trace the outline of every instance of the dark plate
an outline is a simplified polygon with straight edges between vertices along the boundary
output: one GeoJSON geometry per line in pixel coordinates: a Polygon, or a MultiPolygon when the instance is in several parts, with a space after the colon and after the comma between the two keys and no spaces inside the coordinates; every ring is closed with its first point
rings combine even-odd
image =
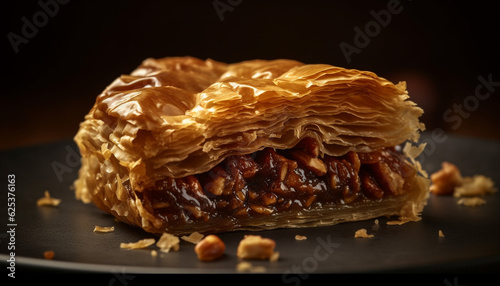
{"type": "MultiPolygon", "coordinates": [[[[157,247],[138,250],[127,250],[119,248],[120,242],[131,242],[155,236],[123,223],[114,222],[114,218],[90,204],[86,205],[76,200],[70,187],[78,172],[78,151],[72,140],[57,143],[9,151],[1,153],[1,174],[4,192],[4,203],[0,204],[0,260],[4,269],[9,266],[11,238],[8,229],[15,228],[15,236],[15,262],[16,268],[63,271],[83,271],[120,274],[133,273],[235,273],[238,260],[236,256],[237,244],[247,232],[220,233],[221,238],[226,244],[226,255],[221,259],[210,263],[197,261],[193,244],[182,241],[178,252],[160,253],[154,258],[150,252],[157,247]],[[15,174],[15,226],[9,226],[7,207],[7,178],[9,174],[15,174]],[[43,196],[45,190],[49,190],[51,195],[63,201],[58,207],[37,207],[36,200],[43,196]],[[115,226],[115,231],[111,233],[93,233],[94,225],[115,226]],[[54,260],[43,259],[43,253],[47,250],[55,251],[54,260]]],[[[282,282],[294,285],[308,278],[308,273],[425,272],[491,272],[500,265],[500,201],[498,195],[486,196],[487,204],[476,208],[458,206],[454,197],[437,197],[432,195],[424,211],[422,221],[398,226],[387,226],[385,217],[380,219],[380,229],[373,230],[374,220],[349,223],[328,227],[263,231],[258,234],[275,240],[280,254],[279,262],[252,261],[253,266],[264,266],[268,273],[278,273],[282,282]],[[364,227],[376,237],[369,239],[354,239],[354,231],[364,227]],[[307,236],[307,240],[298,241],[294,238],[296,234],[307,236]],[[439,229],[443,231],[445,239],[438,236],[439,229]]],[[[429,144],[422,166],[430,172],[437,170],[444,159],[458,165],[465,177],[482,173],[499,183],[500,142],[450,136],[443,140],[434,140],[428,136],[422,136],[429,144]]],[[[453,285],[453,277],[448,281],[453,285]]]]}

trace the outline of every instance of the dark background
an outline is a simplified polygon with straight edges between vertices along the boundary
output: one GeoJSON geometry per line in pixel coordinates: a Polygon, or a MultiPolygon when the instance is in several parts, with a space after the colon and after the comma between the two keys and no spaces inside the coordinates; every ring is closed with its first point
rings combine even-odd
{"type": "Polygon", "coordinates": [[[252,1],[248,0],[168,1],[70,1],[63,5],[54,0],[40,0],[52,9],[52,16],[46,13],[37,1],[9,1],[2,4],[1,15],[1,130],[0,150],[70,138],[76,133],[79,123],[90,109],[97,95],[119,75],[131,72],[144,58],[188,55],[228,62],[256,59],[290,58],[307,63],[325,63],[345,67],[372,71],[394,82],[406,79],[410,95],[426,112],[422,119],[430,131],[440,127],[450,133],[500,140],[499,127],[500,86],[495,88],[488,99],[480,100],[471,112],[462,113],[459,124],[443,118],[444,113],[474,94],[480,76],[500,82],[499,56],[500,46],[498,39],[500,24],[498,11],[494,2],[436,1],[399,0],[400,13],[392,15],[386,26],[374,31],[367,45],[351,55],[351,62],[347,61],[339,46],[343,42],[353,46],[357,27],[362,30],[375,19],[370,12],[379,12],[393,1],[252,1]],[[9,40],[9,32],[23,37],[24,17],[31,23],[38,21],[39,27],[26,38],[27,42],[19,44],[17,54],[9,40]]]}

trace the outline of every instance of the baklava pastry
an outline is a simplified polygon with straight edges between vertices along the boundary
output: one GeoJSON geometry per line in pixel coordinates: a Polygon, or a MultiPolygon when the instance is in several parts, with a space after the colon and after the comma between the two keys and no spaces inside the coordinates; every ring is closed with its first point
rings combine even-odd
{"type": "Polygon", "coordinates": [[[74,138],[82,155],[79,176],[75,183],[76,197],[84,202],[91,202],[120,220],[153,233],[185,234],[194,232],[211,233],[230,231],[322,226],[393,215],[403,221],[417,221],[427,199],[429,183],[415,158],[421,149],[414,146],[425,126],[418,120],[423,111],[410,100],[404,82],[395,84],[370,72],[342,68],[324,64],[305,64],[291,60],[253,60],[230,64],[190,57],[147,59],[129,75],[121,75],[99,95],[74,138]]]}

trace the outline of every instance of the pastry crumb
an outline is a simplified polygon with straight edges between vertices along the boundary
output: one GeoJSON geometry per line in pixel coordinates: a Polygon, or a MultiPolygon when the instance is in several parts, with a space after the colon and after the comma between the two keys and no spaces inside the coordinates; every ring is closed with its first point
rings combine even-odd
{"type": "Polygon", "coordinates": [[[491,178],[487,177],[483,175],[476,175],[472,177],[464,177],[462,181],[460,186],[456,187],[453,193],[454,197],[468,197],[481,196],[494,193],[497,191],[491,178]]]}
{"type": "Polygon", "coordinates": [[[299,241],[303,240],[307,240],[307,237],[305,236],[299,235],[295,235],[295,240],[299,240],[299,241]]]}
{"type": "Polygon", "coordinates": [[[444,238],[445,236],[443,232],[441,231],[443,230],[439,230],[438,233],[438,235],[440,238],[444,238]]]}
{"type": "Polygon", "coordinates": [[[253,266],[250,262],[244,261],[239,263],[236,265],[236,269],[238,272],[242,272],[261,273],[266,272],[266,268],[263,266],[253,266]]]}
{"type": "Polygon", "coordinates": [[[278,261],[279,259],[280,253],[276,251],[272,253],[269,259],[269,261],[274,262],[278,261]]]}
{"type": "Polygon", "coordinates": [[[355,233],[354,237],[357,238],[372,238],[375,236],[371,234],[367,234],[367,230],[363,228],[358,230],[355,233]]]}
{"type": "Polygon", "coordinates": [[[38,199],[37,202],[37,206],[57,206],[60,204],[61,200],[62,199],[52,198],[50,195],[49,191],[47,189],[44,193],[44,197],[38,199]]]}

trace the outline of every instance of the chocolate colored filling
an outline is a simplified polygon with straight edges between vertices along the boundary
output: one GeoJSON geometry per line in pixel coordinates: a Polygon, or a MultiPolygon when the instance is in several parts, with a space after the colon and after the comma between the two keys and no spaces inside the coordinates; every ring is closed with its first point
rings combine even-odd
{"type": "MultiPolygon", "coordinates": [[[[169,178],[157,181],[154,188],[136,193],[145,208],[166,223],[170,228],[191,223],[202,223],[211,220],[245,220],[303,210],[335,205],[353,205],[361,202],[382,200],[389,196],[400,196],[410,189],[410,178],[415,177],[415,170],[405,159],[404,155],[394,147],[368,153],[356,153],[352,151],[341,157],[325,156],[321,159],[316,139],[306,138],[293,148],[286,150],[276,150],[269,148],[247,155],[229,157],[206,173],[173,179],[169,178]]],[[[125,186],[131,193],[130,186],[125,186]]]]}

